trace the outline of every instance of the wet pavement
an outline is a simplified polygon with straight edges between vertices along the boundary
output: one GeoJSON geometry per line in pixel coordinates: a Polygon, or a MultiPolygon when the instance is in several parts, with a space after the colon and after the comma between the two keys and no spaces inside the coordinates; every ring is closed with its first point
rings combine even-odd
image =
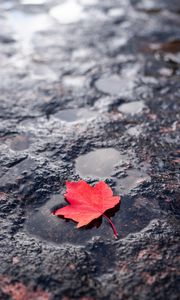
{"type": "Polygon", "coordinates": [[[0,260],[1,264],[0,277],[0,299],[5,300],[72,300],[76,299],[87,300],[104,300],[139,299],[176,300],[179,296],[178,278],[179,274],[179,180],[178,172],[179,161],[179,134],[180,60],[180,2],[176,0],[167,1],[138,0],[68,0],[64,1],[46,0],[0,0],[0,70],[1,74],[0,89],[0,202],[0,260]],[[54,209],[65,206],[64,193],[66,180],[78,180],[82,178],[92,185],[103,179],[110,185],[114,193],[121,196],[121,205],[106,212],[116,226],[119,234],[118,240],[114,240],[111,228],[106,220],[102,218],[97,219],[86,228],[76,229],[76,223],[53,216],[54,209]]]}

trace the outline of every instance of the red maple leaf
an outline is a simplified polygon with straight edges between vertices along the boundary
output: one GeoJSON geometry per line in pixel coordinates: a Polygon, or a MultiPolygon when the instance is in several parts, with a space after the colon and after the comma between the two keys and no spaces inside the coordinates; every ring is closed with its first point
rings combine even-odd
{"type": "Polygon", "coordinates": [[[120,196],[114,196],[111,189],[105,182],[101,181],[93,187],[81,179],[79,182],[66,182],[67,191],[64,196],[70,205],[64,207],[56,210],[54,214],[58,216],[63,216],[66,218],[71,219],[78,222],[77,229],[88,224],[95,219],[101,217],[99,216],[104,216],[108,220],[112,227],[114,232],[115,237],[117,238],[118,234],[116,229],[114,225],[110,219],[105,215],[105,211],[115,206],[120,203],[120,196]]]}

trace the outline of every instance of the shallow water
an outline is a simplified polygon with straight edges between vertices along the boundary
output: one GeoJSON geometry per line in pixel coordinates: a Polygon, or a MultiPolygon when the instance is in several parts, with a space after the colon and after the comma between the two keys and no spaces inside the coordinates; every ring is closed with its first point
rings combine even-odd
{"type": "Polygon", "coordinates": [[[122,77],[118,77],[117,75],[113,75],[108,77],[98,79],[95,83],[96,88],[101,92],[115,96],[119,96],[124,98],[130,96],[132,96],[133,89],[135,85],[133,81],[128,79],[129,78],[122,77]]]}
{"type": "Polygon", "coordinates": [[[58,112],[53,115],[54,117],[59,119],[65,122],[72,123],[80,122],[94,119],[95,117],[96,119],[97,114],[96,112],[90,109],[84,108],[79,108],[77,109],[68,109],[62,110],[58,112]]]}
{"type": "Polygon", "coordinates": [[[102,148],[88,153],[77,158],[75,164],[76,171],[82,178],[85,177],[106,178],[110,177],[115,167],[115,165],[120,164],[126,163],[127,159],[127,156],[123,154],[112,148],[102,148]]]}
{"type": "MultiPolygon", "coordinates": [[[[90,152],[77,158],[75,164],[76,172],[82,177],[89,177],[101,179],[108,177],[114,181],[115,185],[113,192],[114,195],[121,195],[121,204],[113,209],[107,211],[105,215],[109,216],[115,225],[119,234],[119,238],[122,238],[131,233],[137,232],[147,226],[151,220],[159,216],[159,205],[153,198],[153,201],[133,192],[134,190],[142,185],[150,183],[151,177],[146,173],[150,166],[146,163],[139,164],[139,168],[127,168],[131,160],[133,160],[133,155],[128,154],[123,154],[113,148],[102,148],[90,152]],[[125,176],[118,179],[116,175],[112,175],[116,173],[116,166],[118,171],[122,171],[125,176]]],[[[41,207],[36,208],[29,213],[27,217],[27,221],[25,225],[25,230],[41,239],[57,244],[68,243],[79,245],[84,245],[89,241],[99,236],[102,240],[114,239],[112,228],[105,218],[99,218],[90,223],[86,228],[76,229],[76,223],[71,220],[66,220],[52,214],[56,209],[67,205],[62,192],[62,194],[58,194],[52,195],[48,201],[41,207]]]]}
{"type": "Polygon", "coordinates": [[[126,177],[119,179],[116,182],[116,189],[121,195],[125,195],[129,194],[129,192],[138,187],[145,182],[148,183],[151,181],[151,177],[143,170],[137,169],[129,169],[127,170],[126,171],[126,177]]]}
{"type": "Polygon", "coordinates": [[[125,114],[135,115],[136,114],[142,113],[143,111],[146,107],[143,101],[132,101],[134,102],[125,103],[119,106],[118,109],[121,112],[125,114]]]}
{"type": "MultiPolygon", "coordinates": [[[[61,195],[52,195],[50,200],[43,206],[36,210],[31,211],[27,217],[27,220],[25,226],[25,230],[30,234],[36,236],[40,239],[46,240],[53,243],[60,244],[67,243],[79,245],[86,245],[87,242],[100,236],[102,240],[114,240],[114,237],[112,229],[108,221],[104,218],[95,219],[88,227],[77,229],[76,227],[76,223],[71,220],[67,220],[53,215],[52,212],[56,209],[68,205],[61,195]]],[[[124,238],[130,233],[138,232],[148,225],[151,220],[159,216],[159,207],[156,201],[152,201],[143,197],[139,197],[133,198],[129,196],[124,196],[121,201],[120,210],[118,208],[105,213],[111,218],[117,229],[120,238],[124,238]]]]}

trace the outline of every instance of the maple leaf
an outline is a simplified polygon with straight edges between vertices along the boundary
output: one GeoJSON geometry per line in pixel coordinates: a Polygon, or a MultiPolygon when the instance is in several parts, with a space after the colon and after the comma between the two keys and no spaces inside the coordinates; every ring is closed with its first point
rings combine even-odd
{"type": "Polygon", "coordinates": [[[105,215],[105,211],[115,206],[120,203],[120,196],[114,196],[111,189],[105,182],[101,181],[93,187],[81,179],[79,182],[66,182],[67,191],[64,196],[70,205],[64,207],[56,210],[53,215],[62,216],[66,218],[71,219],[78,222],[77,229],[88,224],[95,219],[101,216],[103,216],[108,220],[112,227],[114,232],[114,236],[117,238],[118,234],[116,229],[114,225],[110,219],[105,215]]]}

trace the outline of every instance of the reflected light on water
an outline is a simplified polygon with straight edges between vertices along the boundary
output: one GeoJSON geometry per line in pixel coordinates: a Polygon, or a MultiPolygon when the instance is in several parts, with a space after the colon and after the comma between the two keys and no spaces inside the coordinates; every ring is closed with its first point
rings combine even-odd
{"type": "Polygon", "coordinates": [[[47,0],[21,0],[21,3],[25,5],[41,5],[47,2],[47,0]]]}
{"type": "Polygon", "coordinates": [[[79,2],[72,0],[68,0],[70,1],[66,1],[62,4],[54,7],[50,10],[50,15],[58,21],[59,23],[64,24],[68,24],[75,23],[81,20],[83,16],[83,10],[82,6],[77,3],[79,2]]]}
{"type": "Polygon", "coordinates": [[[51,25],[51,21],[46,14],[39,14],[33,15],[35,14],[25,13],[26,12],[16,10],[16,11],[9,12],[8,18],[9,18],[10,25],[12,26],[15,36],[16,39],[21,43],[23,50],[23,52],[27,53],[31,52],[32,46],[32,39],[35,33],[49,29],[51,25]]]}

